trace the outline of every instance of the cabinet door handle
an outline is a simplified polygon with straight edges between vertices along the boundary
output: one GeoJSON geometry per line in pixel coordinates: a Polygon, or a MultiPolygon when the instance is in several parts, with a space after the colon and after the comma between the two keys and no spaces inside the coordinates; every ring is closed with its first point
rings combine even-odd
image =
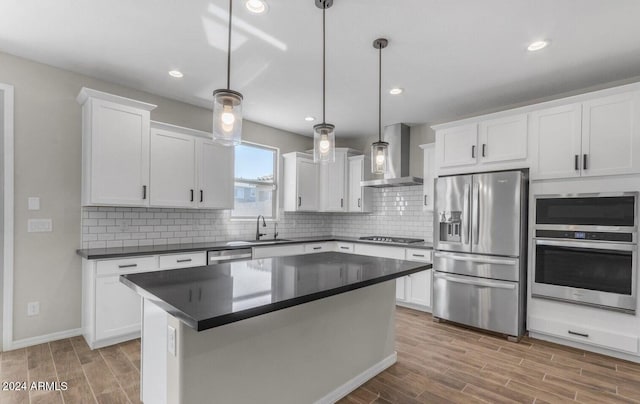
{"type": "Polygon", "coordinates": [[[300,195],[298,198],[298,207],[302,206],[301,205],[301,203],[302,199],[300,195]]]}
{"type": "Polygon", "coordinates": [[[342,246],[339,248],[346,250],[350,249],[348,248],[350,247],[342,246]]]}
{"type": "Polygon", "coordinates": [[[471,157],[473,158],[477,157],[475,155],[475,150],[476,146],[474,145],[472,145],[472,150],[471,157]]]}
{"type": "Polygon", "coordinates": [[[582,337],[587,338],[589,337],[589,334],[577,332],[570,330],[568,330],[568,334],[582,337]]]}
{"type": "Polygon", "coordinates": [[[345,199],[341,198],[341,203],[340,201],[341,208],[344,207],[344,200],[345,199]]]}
{"type": "Polygon", "coordinates": [[[482,157],[485,157],[486,155],[486,144],[483,144],[482,147],[482,157]]]}
{"type": "Polygon", "coordinates": [[[145,200],[146,200],[147,196],[147,187],[148,186],[144,185],[142,187],[142,199],[145,200]]]}
{"type": "Polygon", "coordinates": [[[313,250],[319,250],[323,247],[313,247],[313,250]]]}
{"type": "Polygon", "coordinates": [[[190,201],[193,202],[194,200],[194,191],[192,188],[190,191],[190,201]]]}
{"type": "Polygon", "coordinates": [[[578,171],[579,169],[579,155],[576,154],[575,156],[574,165],[575,170],[578,171]]]}
{"type": "Polygon", "coordinates": [[[361,206],[361,198],[358,198],[357,203],[357,207],[360,208],[361,206]]]}
{"type": "Polygon", "coordinates": [[[175,262],[179,263],[190,262],[193,260],[190,258],[186,259],[179,259],[175,262]]]}
{"type": "Polygon", "coordinates": [[[583,169],[586,170],[588,169],[588,159],[587,154],[584,154],[583,157],[583,169]]]}
{"type": "Polygon", "coordinates": [[[428,204],[427,200],[427,196],[425,193],[424,198],[424,206],[427,206],[428,204]]]}
{"type": "Polygon", "coordinates": [[[137,267],[137,264],[126,264],[122,265],[118,265],[118,268],[121,269],[137,267]]]}
{"type": "Polygon", "coordinates": [[[200,190],[200,201],[202,204],[203,200],[203,190],[200,190]]]}

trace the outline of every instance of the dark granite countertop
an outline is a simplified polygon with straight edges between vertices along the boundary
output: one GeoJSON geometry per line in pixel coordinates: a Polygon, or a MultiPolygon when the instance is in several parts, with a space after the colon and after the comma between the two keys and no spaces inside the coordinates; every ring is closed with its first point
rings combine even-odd
{"type": "Polygon", "coordinates": [[[260,259],[181,269],[124,275],[119,280],[145,298],[149,299],[193,329],[201,331],[357,289],[383,282],[431,268],[431,264],[332,252],[260,259]]]}
{"type": "Polygon", "coordinates": [[[175,244],[148,246],[107,248],[77,249],[77,254],[84,258],[93,260],[147,255],[181,253],[211,250],[223,250],[254,247],[318,242],[329,241],[339,241],[364,243],[422,249],[432,249],[432,244],[427,242],[414,243],[408,244],[362,240],[356,237],[328,236],[321,236],[317,237],[295,238],[277,241],[265,239],[258,242],[252,241],[246,244],[238,244],[237,241],[228,241],[205,243],[175,244]]]}

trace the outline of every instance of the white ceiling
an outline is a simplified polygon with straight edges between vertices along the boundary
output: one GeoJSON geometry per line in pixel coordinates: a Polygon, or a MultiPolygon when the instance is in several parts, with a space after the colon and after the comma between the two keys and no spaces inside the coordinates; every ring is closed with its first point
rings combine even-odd
{"type": "MultiPolygon", "coordinates": [[[[640,0],[337,0],[327,12],[327,121],[336,125],[337,136],[371,135],[377,132],[377,53],[371,42],[380,35],[389,38],[389,47],[383,51],[383,89],[399,86],[406,90],[401,96],[383,95],[383,123],[439,123],[569,91],[640,75],[640,0]],[[525,51],[529,42],[542,38],[551,39],[551,46],[535,54],[525,51]]],[[[0,50],[99,78],[210,108],[212,90],[226,86],[226,24],[227,0],[1,0],[0,5],[0,50]],[[186,76],[181,79],[170,78],[166,71],[179,68],[186,76]]],[[[232,56],[232,88],[244,94],[246,119],[310,136],[312,124],[302,119],[309,114],[321,118],[321,13],[312,0],[268,0],[269,12],[262,15],[250,14],[243,6],[244,0],[234,0],[234,50],[232,56]]]]}

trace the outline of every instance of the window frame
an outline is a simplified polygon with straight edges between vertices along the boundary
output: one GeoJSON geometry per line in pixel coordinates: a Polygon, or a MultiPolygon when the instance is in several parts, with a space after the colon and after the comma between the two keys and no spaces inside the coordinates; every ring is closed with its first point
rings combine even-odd
{"type": "MultiPolygon", "coordinates": [[[[274,163],[273,161],[274,177],[273,184],[274,188],[272,192],[274,193],[272,201],[272,211],[273,209],[272,217],[265,217],[265,221],[278,221],[280,212],[279,206],[280,200],[279,178],[280,164],[280,149],[279,147],[243,140],[241,145],[264,149],[274,152],[274,163]]],[[[256,220],[256,217],[248,216],[233,216],[233,212],[235,209],[235,185],[237,182],[249,184],[255,184],[255,181],[248,180],[246,181],[238,181],[234,171],[234,209],[230,209],[230,221],[238,222],[247,221],[252,221],[256,220]]],[[[235,160],[235,149],[234,147],[234,162],[235,160]]]]}

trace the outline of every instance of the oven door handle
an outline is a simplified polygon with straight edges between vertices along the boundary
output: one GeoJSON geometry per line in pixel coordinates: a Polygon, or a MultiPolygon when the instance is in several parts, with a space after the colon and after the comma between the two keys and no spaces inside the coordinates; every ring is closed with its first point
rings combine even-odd
{"type": "Polygon", "coordinates": [[[436,252],[433,256],[437,258],[449,259],[459,261],[472,262],[488,264],[509,265],[516,265],[518,260],[512,259],[505,259],[484,257],[474,256],[465,256],[448,253],[436,252]]]}
{"type": "Polygon", "coordinates": [[[506,289],[512,290],[516,288],[516,283],[504,283],[492,282],[492,281],[474,278],[475,279],[468,279],[442,274],[437,272],[433,275],[437,279],[442,279],[451,282],[471,285],[474,286],[495,288],[506,289]]]}
{"type": "Polygon", "coordinates": [[[601,250],[626,251],[637,251],[637,246],[633,244],[615,243],[609,243],[593,241],[560,241],[556,240],[535,238],[535,245],[579,248],[601,250]]]}

